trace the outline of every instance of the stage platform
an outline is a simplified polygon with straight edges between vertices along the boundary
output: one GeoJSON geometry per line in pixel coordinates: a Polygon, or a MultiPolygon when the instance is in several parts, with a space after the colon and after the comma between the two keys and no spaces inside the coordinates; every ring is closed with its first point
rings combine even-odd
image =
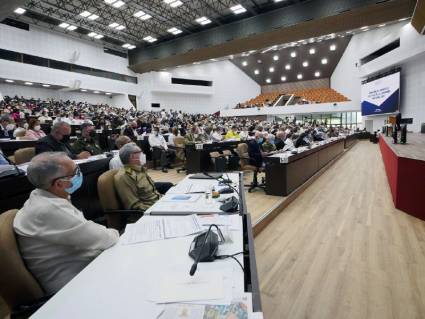
{"type": "Polygon", "coordinates": [[[407,135],[407,144],[393,144],[391,137],[381,135],[379,141],[381,152],[385,167],[395,207],[425,221],[425,134],[417,133],[411,133],[407,135]]]}

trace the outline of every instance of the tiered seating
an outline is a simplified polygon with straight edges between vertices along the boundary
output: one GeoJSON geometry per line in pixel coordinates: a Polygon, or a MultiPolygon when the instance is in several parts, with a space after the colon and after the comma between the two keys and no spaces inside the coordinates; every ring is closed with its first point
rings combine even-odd
{"type": "Polygon", "coordinates": [[[312,103],[323,103],[344,102],[350,100],[344,96],[333,89],[329,88],[316,88],[312,89],[299,90],[291,93],[299,97],[312,103]]]}
{"type": "Polygon", "coordinates": [[[241,108],[252,106],[259,106],[259,107],[263,106],[263,104],[267,102],[271,105],[273,105],[282,93],[278,92],[272,92],[270,93],[265,93],[261,94],[255,98],[249,100],[242,105],[241,104],[241,108]]]}

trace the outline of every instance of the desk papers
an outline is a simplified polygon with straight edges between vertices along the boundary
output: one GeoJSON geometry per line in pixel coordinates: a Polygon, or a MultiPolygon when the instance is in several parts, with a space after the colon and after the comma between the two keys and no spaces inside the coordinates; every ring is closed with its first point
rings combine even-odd
{"type": "Polygon", "coordinates": [[[127,245],[160,240],[186,236],[198,233],[203,230],[196,215],[190,215],[186,216],[181,216],[173,217],[169,216],[165,217],[160,217],[144,216],[141,220],[134,224],[128,224],[121,240],[123,245],[127,245]]]}

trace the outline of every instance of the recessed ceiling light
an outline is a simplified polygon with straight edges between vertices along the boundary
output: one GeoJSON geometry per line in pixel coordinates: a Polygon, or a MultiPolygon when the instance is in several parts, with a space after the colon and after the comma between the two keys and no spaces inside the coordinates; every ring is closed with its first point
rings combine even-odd
{"type": "Polygon", "coordinates": [[[115,28],[115,29],[120,31],[125,29],[126,27],[124,25],[120,25],[115,28]]]}
{"type": "Polygon", "coordinates": [[[203,25],[204,25],[208,24],[212,22],[211,20],[204,16],[203,17],[197,18],[195,21],[200,24],[203,25]]]}
{"type": "Polygon", "coordinates": [[[242,66],[247,66],[248,64],[248,62],[247,61],[243,61],[242,64],[242,66]]]}
{"type": "Polygon", "coordinates": [[[26,12],[26,9],[18,7],[18,9],[17,7],[14,11],[15,13],[20,15],[26,12]]]}
{"type": "Polygon", "coordinates": [[[262,62],[263,61],[259,59],[258,61],[257,59],[257,63],[261,64],[262,62]]]}
{"type": "Polygon", "coordinates": [[[110,4],[111,4],[117,1],[118,0],[104,0],[105,3],[110,4]]]}
{"type": "Polygon", "coordinates": [[[273,58],[274,61],[278,61],[279,60],[279,56],[278,55],[274,55],[273,58]]]}
{"type": "Polygon", "coordinates": [[[89,16],[88,19],[91,20],[95,20],[99,18],[99,16],[95,14],[93,14],[89,16]]]}
{"type": "Polygon", "coordinates": [[[32,82],[26,82],[23,84],[30,86],[34,85],[33,84],[32,82]]]}
{"type": "Polygon", "coordinates": [[[171,28],[167,30],[168,32],[173,34],[176,35],[182,33],[182,30],[179,29],[175,27],[171,28]]]}
{"type": "Polygon", "coordinates": [[[309,62],[307,61],[305,61],[302,63],[303,67],[308,67],[309,66],[309,62]]]}
{"type": "Polygon", "coordinates": [[[78,28],[77,27],[72,25],[70,25],[67,29],[67,30],[74,31],[78,28]]]}
{"type": "Polygon", "coordinates": [[[9,83],[14,83],[14,80],[6,79],[5,81],[9,83]]]}
{"type": "Polygon", "coordinates": [[[363,30],[368,29],[368,26],[364,26],[359,29],[363,30]]]}
{"type": "Polygon", "coordinates": [[[92,14],[88,11],[82,11],[84,12],[80,13],[80,16],[87,18],[87,17],[91,15],[92,14]]]}
{"type": "Polygon", "coordinates": [[[295,58],[297,55],[295,51],[294,51],[292,52],[291,52],[290,56],[293,58],[295,58]]]}
{"type": "Polygon", "coordinates": [[[258,69],[257,68],[254,72],[254,74],[258,75],[260,73],[258,69]]]}
{"type": "Polygon", "coordinates": [[[323,58],[321,61],[322,64],[327,64],[328,63],[328,59],[327,58],[323,58]]]}
{"type": "Polygon", "coordinates": [[[308,42],[310,43],[314,43],[315,42],[315,38],[310,38],[308,42]]]}
{"type": "Polygon", "coordinates": [[[404,18],[402,18],[398,20],[399,22],[404,21],[410,18],[406,17],[404,18]]]}
{"type": "Polygon", "coordinates": [[[115,0],[112,4],[113,7],[118,8],[123,7],[121,6],[125,5],[125,2],[124,2],[120,0],[116,1],[115,0]]]}
{"type": "Polygon", "coordinates": [[[271,79],[269,77],[267,80],[266,78],[266,83],[271,83],[271,79]]]}
{"type": "Polygon", "coordinates": [[[44,87],[50,87],[52,85],[46,84],[41,85],[44,87]]]}
{"type": "Polygon", "coordinates": [[[134,13],[134,16],[142,20],[147,20],[151,18],[152,16],[148,14],[143,11],[136,11],[138,12],[134,13]]]}
{"type": "Polygon", "coordinates": [[[269,70],[269,72],[273,73],[275,70],[275,68],[274,67],[270,67],[269,70]]]}
{"type": "Polygon", "coordinates": [[[183,4],[182,1],[178,0],[164,0],[165,3],[170,5],[170,6],[174,8],[182,5],[183,4]]]}
{"type": "Polygon", "coordinates": [[[93,91],[93,93],[97,94],[101,93],[98,91],[93,91]]]}
{"type": "Polygon", "coordinates": [[[312,55],[316,53],[316,49],[314,48],[310,48],[309,53],[312,55]]]}
{"type": "Polygon", "coordinates": [[[98,33],[92,32],[91,32],[87,35],[90,37],[95,37],[97,34],[98,33]]]}
{"type": "Polygon", "coordinates": [[[103,35],[97,34],[97,35],[93,37],[96,39],[100,39],[104,37],[103,35]]]}
{"type": "Polygon", "coordinates": [[[104,93],[107,95],[111,95],[113,93],[106,92],[108,93],[104,93]]]}
{"type": "Polygon", "coordinates": [[[239,14],[243,13],[247,11],[241,4],[240,4],[230,7],[230,10],[234,12],[233,13],[237,15],[238,14],[239,14]]]}
{"type": "Polygon", "coordinates": [[[386,25],[384,22],[383,24],[379,24],[378,27],[380,28],[386,26],[386,25]]]}
{"type": "Polygon", "coordinates": [[[79,91],[83,92],[87,92],[87,90],[86,89],[82,89],[79,91]]]}
{"type": "Polygon", "coordinates": [[[316,71],[314,75],[316,76],[314,77],[320,77],[321,73],[318,71],[316,71]]]}
{"type": "Polygon", "coordinates": [[[142,39],[147,42],[152,43],[156,41],[157,41],[157,39],[151,36],[147,36],[142,39]]]}
{"type": "Polygon", "coordinates": [[[281,79],[282,83],[283,82],[287,80],[286,76],[282,76],[281,79]]]}
{"type": "Polygon", "coordinates": [[[64,23],[59,24],[59,27],[64,28],[66,28],[70,26],[68,23],[62,22],[64,23]]]}
{"type": "Polygon", "coordinates": [[[118,26],[119,26],[119,24],[115,22],[114,22],[108,25],[110,26],[108,27],[115,28],[118,26]]]}
{"type": "Polygon", "coordinates": [[[303,77],[303,75],[302,74],[298,74],[297,77],[297,79],[301,80],[303,77]]]}
{"type": "Polygon", "coordinates": [[[330,51],[335,51],[336,50],[336,46],[337,45],[333,44],[331,45],[330,46],[330,51]]]}
{"type": "Polygon", "coordinates": [[[369,29],[367,28],[362,30],[364,32],[369,31],[369,29]]]}
{"type": "Polygon", "coordinates": [[[288,70],[292,69],[291,68],[291,66],[292,65],[289,64],[285,65],[285,69],[288,70]]]}

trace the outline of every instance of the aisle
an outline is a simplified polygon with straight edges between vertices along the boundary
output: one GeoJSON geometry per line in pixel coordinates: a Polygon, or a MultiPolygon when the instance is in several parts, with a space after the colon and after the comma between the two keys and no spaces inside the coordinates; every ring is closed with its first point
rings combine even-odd
{"type": "Polygon", "coordinates": [[[255,240],[257,262],[262,295],[263,310],[267,319],[299,318],[326,319],[357,318],[355,319],[425,318],[425,222],[398,211],[394,207],[378,146],[362,140],[356,145],[316,181],[263,231],[255,240]]]}

